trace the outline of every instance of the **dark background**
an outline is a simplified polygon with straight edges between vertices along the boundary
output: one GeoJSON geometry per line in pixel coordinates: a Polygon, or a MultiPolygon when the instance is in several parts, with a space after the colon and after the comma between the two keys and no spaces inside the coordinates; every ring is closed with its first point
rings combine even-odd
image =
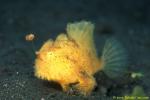
{"type": "Polygon", "coordinates": [[[130,94],[133,88],[137,85],[142,86],[145,92],[149,97],[150,93],[150,82],[149,78],[150,62],[150,0],[85,0],[0,0],[0,100],[18,100],[16,99],[24,100],[42,100],[50,98],[57,99],[61,98],[62,99],[90,99],[110,98],[115,95],[121,96],[125,95],[130,94]],[[34,52],[39,49],[43,42],[50,38],[56,39],[55,38],[60,32],[65,32],[66,24],[69,22],[81,21],[82,20],[87,20],[93,22],[95,25],[95,34],[94,34],[97,51],[100,55],[104,44],[106,39],[112,36],[118,38],[121,43],[127,48],[130,59],[129,68],[128,68],[130,72],[142,72],[144,75],[144,77],[135,80],[128,76],[128,75],[124,78],[122,80],[118,79],[113,80],[108,78],[100,71],[96,77],[98,86],[94,92],[89,97],[75,96],[69,96],[65,94],[55,85],[53,86],[49,83],[38,79],[34,77],[33,69],[34,61],[35,57],[34,52]],[[25,41],[24,36],[29,33],[34,33],[35,37],[34,44],[25,41]]]}

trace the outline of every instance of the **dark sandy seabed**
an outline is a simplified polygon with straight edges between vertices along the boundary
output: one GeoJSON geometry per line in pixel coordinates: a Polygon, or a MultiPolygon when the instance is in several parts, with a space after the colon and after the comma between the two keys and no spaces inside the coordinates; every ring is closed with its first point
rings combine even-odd
{"type": "Polygon", "coordinates": [[[147,96],[150,96],[150,81],[149,77],[150,65],[150,2],[149,0],[91,0],[81,0],[77,2],[76,0],[10,0],[1,0],[0,3],[0,100],[47,100],[51,99],[56,100],[65,100],[69,99],[76,100],[111,100],[113,96],[121,96],[125,95],[130,94],[132,90],[136,85],[140,85],[144,90],[147,96]],[[94,22],[96,27],[94,36],[97,49],[97,51],[100,55],[104,44],[106,39],[112,36],[118,38],[119,41],[127,48],[130,62],[128,68],[129,72],[142,72],[144,75],[144,77],[137,79],[130,78],[130,74],[126,74],[124,77],[117,79],[111,79],[102,72],[95,74],[98,85],[96,89],[92,92],[91,96],[84,97],[82,96],[68,95],[62,92],[60,86],[55,84],[50,83],[42,80],[37,79],[34,75],[33,67],[35,58],[34,51],[38,50],[43,43],[45,41],[50,38],[55,38],[59,32],[65,32],[65,27],[68,22],[80,21],[81,20],[88,20],[94,22]],[[25,35],[32,32],[35,34],[34,46],[28,42],[24,39],[25,35]]]}

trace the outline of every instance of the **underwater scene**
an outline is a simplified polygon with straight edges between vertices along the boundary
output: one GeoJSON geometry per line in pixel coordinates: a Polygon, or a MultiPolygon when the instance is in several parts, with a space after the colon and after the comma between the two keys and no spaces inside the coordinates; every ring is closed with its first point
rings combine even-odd
{"type": "Polygon", "coordinates": [[[0,100],[150,100],[150,12],[150,0],[72,0],[1,0],[0,7],[0,100]]]}

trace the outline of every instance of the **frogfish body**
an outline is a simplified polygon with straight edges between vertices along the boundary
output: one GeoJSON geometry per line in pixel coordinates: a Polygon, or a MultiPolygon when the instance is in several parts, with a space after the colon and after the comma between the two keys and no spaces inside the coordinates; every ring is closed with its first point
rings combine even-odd
{"type": "Polygon", "coordinates": [[[125,67],[120,66],[126,63],[126,61],[125,50],[121,47],[120,43],[111,39],[110,40],[106,42],[103,52],[102,57],[99,58],[97,55],[94,43],[93,36],[94,25],[90,22],[84,21],[80,21],[82,22],[77,22],[68,24],[67,27],[67,34],[62,33],[58,35],[55,41],[51,39],[45,42],[41,48],[36,54],[37,54],[37,58],[35,60],[35,67],[34,65],[35,72],[35,76],[42,79],[56,82],[60,84],[64,92],[69,92],[72,88],[80,93],[80,94],[87,95],[91,94],[91,93],[97,84],[93,75],[97,72],[101,70],[103,70],[109,76],[117,76],[116,69],[117,69],[121,72],[125,71],[125,67]],[[116,49],[120,49],[117,51],[120,53],[114,53],[116,49]],[[73,84],[73,86],[70,85],[73,84]]]}

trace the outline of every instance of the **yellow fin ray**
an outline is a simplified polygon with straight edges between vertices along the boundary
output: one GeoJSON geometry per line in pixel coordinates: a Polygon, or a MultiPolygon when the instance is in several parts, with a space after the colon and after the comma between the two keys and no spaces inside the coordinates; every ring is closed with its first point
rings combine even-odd
{"type": "Polygon", "coordinates": [[[82,21],[80,22],[76,22],[67,24],[67,33],[69,38],[74,39],[77,44],[84,50],[88,51],[94,54],[96,54],[96,53],[93,37],[94,25],[90,22],[86,21],[82,21]]]}

